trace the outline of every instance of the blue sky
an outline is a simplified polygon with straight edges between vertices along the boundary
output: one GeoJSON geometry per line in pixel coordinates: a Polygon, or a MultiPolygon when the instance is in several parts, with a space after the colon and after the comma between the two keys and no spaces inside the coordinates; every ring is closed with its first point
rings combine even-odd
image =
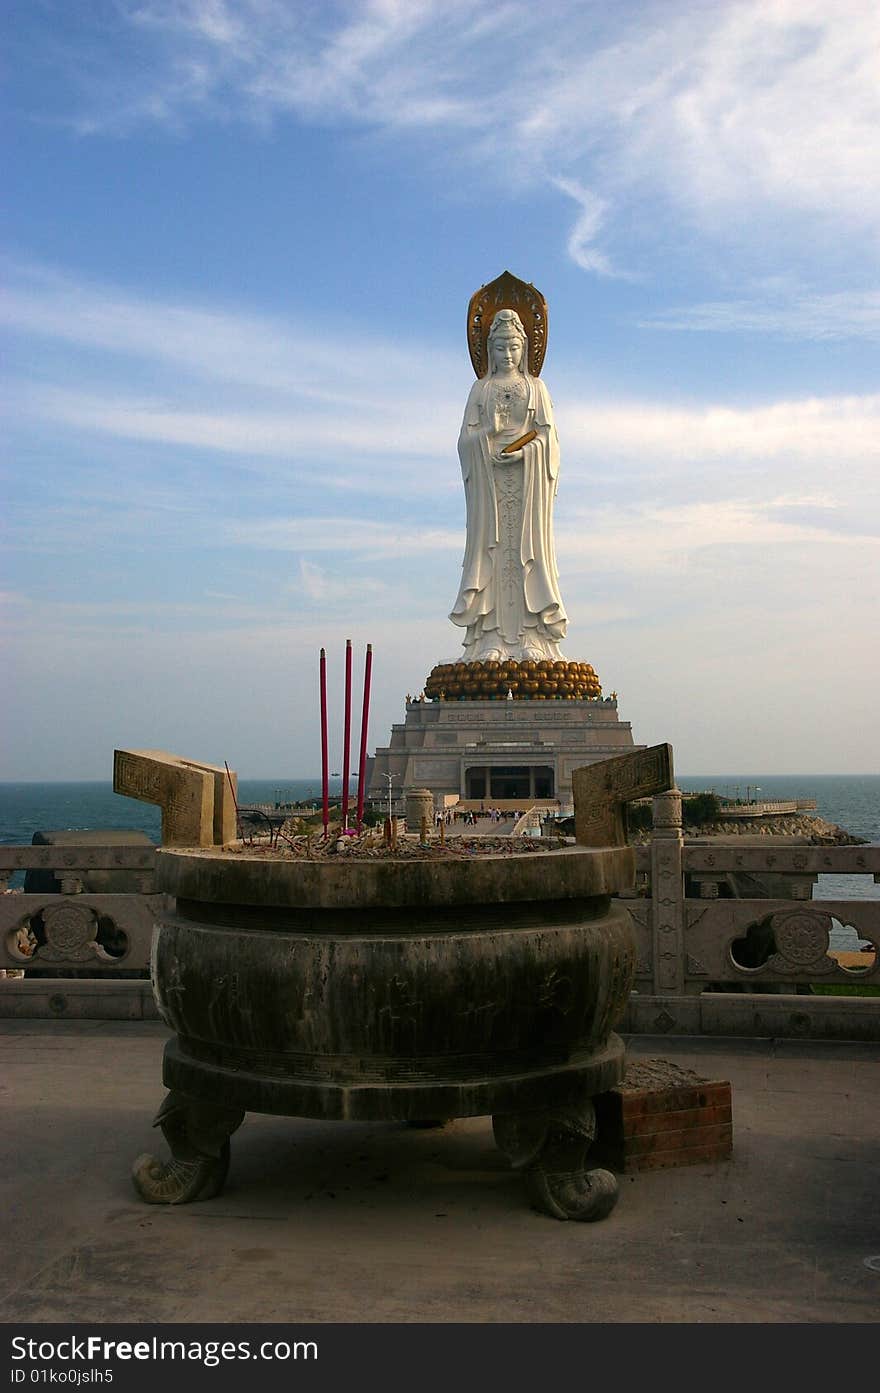
{"type": "Polygon", "coordinates": [[[543,374],[555,403],[563,456],[555,520],[561,587],[570,620],[566,656],[591,661],[641,743],[672,742],[679,771],[876,772],[880,547],[880,83],[880,14],[874,0],[761,0],[634,3],[397,0],[344,4],[290,0],[14,0],[6,5],[4,291],[4,748],[0,778],[110,778],[114,746],[154,747],[233,766],[249,777],[312,776],[318,769],[317,650],[328,648],[335,767],[339,767],[344,640],[353,639],[358,705],[365,643],[374,645],[370,747],[382,743],[435,662],[456,657],[462,635],[446,619],[459,583],[465,505],[455,444],[472,375],[463,332],[470,293],[506,269],[540,287],[549,302],[549,346],[543,374]]]}

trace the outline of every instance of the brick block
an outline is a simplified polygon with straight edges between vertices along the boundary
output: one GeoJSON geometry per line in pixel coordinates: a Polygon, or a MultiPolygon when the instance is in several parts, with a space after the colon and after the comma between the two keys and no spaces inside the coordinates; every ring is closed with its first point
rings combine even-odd
{"type": "Polygon", "coordinates": [[[590,1153],[590,1160],[622,1172],[724,1161],[732,1155],[732,1118],[731,1089],[729,1081],[707,1080],[668,1061],[656,1059],[631,1062],[624,1078],[616,1088],[594,1099],[597,1115],[597,1139],[590,1153]]]}
{"type": "Polygon", "coordinates": [[[626,1172],[670,1168],[705,1163],[715,1163],[728,1160],[732,1152],[732,1134],[727,1142],[670,1151],[659,1151],[637,1159],[631,1159],[622,1169],[626,1172]]]}

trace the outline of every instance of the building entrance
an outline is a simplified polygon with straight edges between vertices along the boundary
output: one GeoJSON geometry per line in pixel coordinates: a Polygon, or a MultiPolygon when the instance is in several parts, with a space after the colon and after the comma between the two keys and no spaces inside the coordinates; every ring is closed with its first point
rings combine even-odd
{"type": "Polygon", "coordinates": [[[469,800],[514,800],[526,802],[536,799],[553,799],[555,795],[554,770],[548,766],[476,766],[465,769],[465,797],[469,800]]]}

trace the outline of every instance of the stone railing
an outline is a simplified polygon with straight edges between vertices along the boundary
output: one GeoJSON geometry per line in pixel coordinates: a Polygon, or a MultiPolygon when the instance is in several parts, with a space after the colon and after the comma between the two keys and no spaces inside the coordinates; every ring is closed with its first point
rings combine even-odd
{"type": "Polygon", "coordinates": [[[734,818],[745,818],[762,816],[796,814],[800,810],[798,800],[778,800],[776,801],[754,801],[739,803],[730,803],[722,801],[719,816],[723,820],[734,818]]]}
{"type": "MultiPolygon", "coordinates": [[[[637,978],[622,1028],[633,1033],[720,1034],[880,1040],[880,997],[813,995],[812,986],[880,984],[880,899],[814,901],[810,898],[816,878],[823,873],[861,874],[880,882],[880,846],[738,845],[736,840],[683,842],[680,795],[675,791],[655,798],[652,842],[636,851],[637,885],[626,901],[634,921],[637,946],[637,978]],[[838,957],[829,952],[833,922],[854,928],[870,951],[838,957]]],[[[148,973],[153,921],[167,900],[154,891],[155,849],[135,847],[0,846],[0,885],[15,871],[50,870],[59,892],[0,894],[0,970],[10,975],[0,978],[0,1016],[87,1018],[155,1018],[148,973]],[[106,893],[93,888],[104,873],[127,872],[129,891],[106,893]]]]}
{"type": "Polygon", "coordinates": [[[0,888],[5,889],[14,872],[47,871],[56,881],[57,891],[0,893],[0,1016],[55,1016],[67,1018],[155,1018],[157,1014],[148,977],[154,917],[168,901],[154,890],[156,851],[151,847],[50,846],[0,846],[0,888]]]}
{"type": "Polygon", "coordinates": [[[510,835],[514,837],[540,835],[543,824],[547,817],[547,810],[545,806],[539,807],[533,806],[519,817],[511,830],[510,835]]]}
{"type": "Polygon", "coordinates": [[[725,821],[738,818],[743,819],[766,817],[774,817],[794,815],[803,812],[815,811],[817,806],[815,799],[792,799],[790,800],[773,800],[733,802],[721,800],[719,819],[725,821]]]}
{"type": "Polygon", "coordinates": [[[861,874],[880,882],[880,846],[738,845],[736,840],[683,842],[680,793],[676,790],[655,797],[651,843],[636,850],[637,883],[633,898],[628,899],[637,937],[637,977],[623,1029],[641,1032],[783,1035],[880,1040],[880,996],[812,995],[812,986],[880,985],[880,899],[811,900],[812,888],[820,874],[861,874]],[[829,941],[834,924],[853,928],[869,950],[837,957],[829,941]]]}

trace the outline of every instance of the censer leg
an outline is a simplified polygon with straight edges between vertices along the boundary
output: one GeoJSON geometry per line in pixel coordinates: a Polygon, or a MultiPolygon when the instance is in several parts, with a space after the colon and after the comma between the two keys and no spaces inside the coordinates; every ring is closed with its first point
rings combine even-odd
{"type": "Polygon", "coordinates": [[[501,1114],[492,1117],[495,1141],[514,1167],[523,1173],[529,1199],[535,1207],[556,1218],[592,1222],[606,1217],[616,1205],[619,1191],[617,1179],[611,1172],[600,1168],[586,1169],[586,1155],[596,1135],[595,1109],[590,1098],[577,1104],[545,1111],[501,1114]]]}
{"type": "Polygon", "coordinates": [[[172,1155],[171,1161],[163,1161],[149,1153],[140,1155],[132,1166],[132,1180],[139,1195],[148,1204],[180,1204],[195,1200],[212,1198],[220,1193],[225,1183],[230,1161],[229,1136],[242,1124],[244,1111],[221,1108],[172,1092],[167,1095],[153,1123],[161,1128],[172,1155]]]}

